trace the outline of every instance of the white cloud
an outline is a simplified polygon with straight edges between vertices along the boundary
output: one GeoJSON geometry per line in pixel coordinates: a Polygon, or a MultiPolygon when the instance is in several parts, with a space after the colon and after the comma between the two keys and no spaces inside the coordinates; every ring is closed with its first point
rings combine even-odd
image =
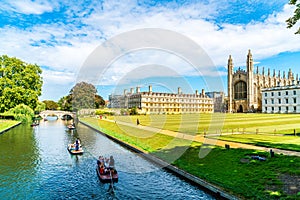
{"type": "Polygon", "coordinates": [[[44,13],[53,11],[53,7],[52,6],[49,2],[45,1],[40,1],[22,0],[24,1],[12,0],[14,1],[9,1],[10,7],[11,5],[11,10],[21,13],[29,15],[30,14],[34,14],[39,15],[44,13]]]}
{"type": "Polygon", "coordinates": [[[56,71],[45,69],[43,69],[42,78],[43,76],[43,81],[49,83],[55,83],[57,85],[65,85],[67,84],[74,83],[75,79],[75,74],[71,72],[56,71]]]}

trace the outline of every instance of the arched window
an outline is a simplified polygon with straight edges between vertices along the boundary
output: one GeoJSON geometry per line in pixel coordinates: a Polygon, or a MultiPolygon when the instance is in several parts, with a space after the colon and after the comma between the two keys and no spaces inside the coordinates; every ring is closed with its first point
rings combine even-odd
{"type": "Polygon", "coordinates": [[[234,89],[234,93],[235,99],[246,99],[247,97],[247,90],[246,83],[242,81],[239,81],[239,82],[235,84],[234,89]]]}

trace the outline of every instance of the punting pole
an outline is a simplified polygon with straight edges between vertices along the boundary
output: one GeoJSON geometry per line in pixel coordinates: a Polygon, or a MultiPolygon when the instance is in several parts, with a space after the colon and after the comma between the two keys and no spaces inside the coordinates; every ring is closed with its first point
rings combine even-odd
{"type": "Polygon", "coordinates": [[[114,189],[113,184],[114,186],[113,181],[113,179],[112,174],[110,169],[110,176],[111,180],[110,187],[111,188],[113,193],[114,193],[114,189]]]}

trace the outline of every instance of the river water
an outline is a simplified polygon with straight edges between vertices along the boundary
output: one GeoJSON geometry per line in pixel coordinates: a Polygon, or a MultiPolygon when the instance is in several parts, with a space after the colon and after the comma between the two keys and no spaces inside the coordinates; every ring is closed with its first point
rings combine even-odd
{"type": "Polygon", "coordinates": [[[197,187],[153,164],[134,153],[115,143],[104,136],[84,126],[79,124],[76,131],[67,131],[65,121],[49,119],[49,121],[41,121],[40,125],[36,127],[31,127],[28,125],[20,125],[0,135],[0,200],[11,199],[36,199],[40,200],[47,199],[122,199],[170,199],[174,200],[181,199],[215,199],[212,196],[204,192],[197,187]],[[113,155],[115,159],[115,164],[119,174],[119,182],[114,185],[114,193],[110,192],[108,184],[102,184],[97,177],[96,168],[96,158],[100,155],[107,157],[113,155]],[[85,151],[84,155],[70,155],[66,148],[69,143],[73,143],[77,137],[79,137],[85,151]]]}

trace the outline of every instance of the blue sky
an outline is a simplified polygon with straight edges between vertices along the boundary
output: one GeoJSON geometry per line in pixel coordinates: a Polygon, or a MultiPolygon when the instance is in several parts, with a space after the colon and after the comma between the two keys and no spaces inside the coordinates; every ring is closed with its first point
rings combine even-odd
{"type": "MultiPolygon", "coordinates": [[[[70,90],[76,83],[85,63],[89,56],[97,47],[121,34],[138,29],[153,28],[168,30],[178,33],[192,40],[204,50],[215,66],[202,67],[199,74],[193,73],[187,62],[179,55],[175,56],[167,51],[156,50],[148,51],[143,47],[134,52],[126,52],[111,62],[102,78],[94,84],[99,84],[98,93],[106,99],[110,93],[139,86],[144,90],[151,83],[154,90],[176,91],[182,80],[187,83],[192,91],[204,89],[208,91],[218,90],[226,90],[226,68],[228,56],[232,55],[235,68],[245,66],[247,51],[251,49],[256,66],[263,67],[267,68],[285,71],[291,68],[294,73],[300,73],[300,35],[294,35],[295,29],[286,29],[285,21],[293,12],[293,7],[287,5],[287,0],[268,1],[264,0],[231,0],[173,1],[169,0],[161,1],[116,1],[112,0],[106,1],[91,0],[85,1],[43,0],[30,1],[2,0],[0,6],[0,54],[5,54],[12,57],[17,57],[29,63],[35,63],[42,67],[44,84],[40,100],[52,99],[56,101],[68,94],[70,90]],[[138,72],[139,78],[135,77],[138,72]],[[149,71],[146,67],[153,69],[149,71]]],[[[179,43],[174,40],[174,46],[179,43]]]]}

